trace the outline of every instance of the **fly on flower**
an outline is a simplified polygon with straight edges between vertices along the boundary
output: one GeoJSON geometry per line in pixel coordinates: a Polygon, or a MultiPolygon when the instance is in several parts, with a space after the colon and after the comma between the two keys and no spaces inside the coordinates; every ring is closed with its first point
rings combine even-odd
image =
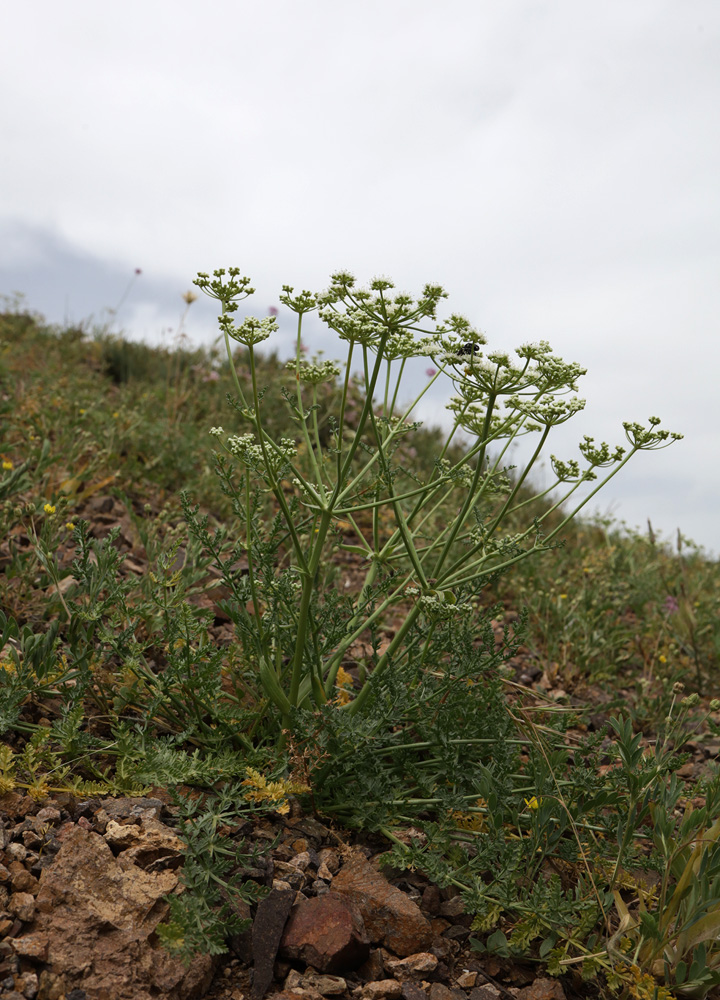
{"type": "Polygon", "coordinates": [[[476,343],[470,342],[464,345],[458,349],[457,354],[460,356],[469,355],[473,355],[477,353],[480,349],[480,345],[476,343]]]}

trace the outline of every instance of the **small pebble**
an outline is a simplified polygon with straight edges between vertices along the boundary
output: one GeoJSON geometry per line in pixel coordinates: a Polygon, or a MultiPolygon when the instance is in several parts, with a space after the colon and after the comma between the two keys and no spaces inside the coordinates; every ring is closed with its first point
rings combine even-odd
{"type": "Polygon", "coordinates": [[[382,998],[399,998],[402,994],[402,986],[396,979],[387,979],[366,984],[362,989],[361,996],[366,1000],[382,1000],[382,998]]]}

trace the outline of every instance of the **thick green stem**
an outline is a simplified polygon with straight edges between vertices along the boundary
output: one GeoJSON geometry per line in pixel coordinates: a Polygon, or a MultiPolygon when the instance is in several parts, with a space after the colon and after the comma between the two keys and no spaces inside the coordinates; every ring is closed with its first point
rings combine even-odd
{"type": "Polygon", "coordinates": [[[352,715],[357,714],[365,704],[371,692],[371,685],[376,685],[384,672],[388,667],[396,651],[403,643],[406,635],[413,626],[421,611],[420,603],[416,603],[409,612],[405,620],[398,630],[384,654],[380,657],[372,673],[368,678],[357,696],[348,704],[347,709],[352,715]]]}

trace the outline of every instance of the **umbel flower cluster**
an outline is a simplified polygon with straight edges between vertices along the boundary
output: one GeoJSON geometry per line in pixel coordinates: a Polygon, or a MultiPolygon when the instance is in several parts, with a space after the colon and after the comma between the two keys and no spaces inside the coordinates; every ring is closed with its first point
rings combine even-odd
{"type": "Polygon", "coordinates": [[[534,496],[530,479],[554,427],[569,421],[584,405],[577,388],[585,368],[557,357],[546,341],[524,344],[513,353],[486,350],[486,336],[459,314],[440,319],[437,312],[447,296],[442,286],[427,283],[418,297],[397,291],[388,278],[376,278],[363,289],[347,271],[334,274],[327,289],[318,294],[284,285],[279,301],[296,319],[296,350],[286,367],[295,374],[294,389],[283,393],[296,430],[294,439],[273,437],[254,351],[279,329],[275,317],[234,319],[240,303],[253,293],[250,280],[234,268],[199,274],[195,285],[221,305],[220,324],[235,388],[233,432],[214,426],[219,471],[235,504],[249,564],[238,621],[265,692],[288,728],[294,709],[333,703],[352,715],[364,711],[388,674],[411,662],[421,670],[433,647],[427,642],[418,660],[416,628],[441,629],[450,621],[473,619],[477,596],[488,579],[551,548],[570,520],[637,452],[666,447],[681,436],[659,428],[659,419],[651,417],[648,426],[625,422],[626,448],[583,438],[578,457],[549,459],[556,481],[534,496]],[[418,405],[438,379],[446,380],[452,423],[429,476],[420,478],[410,458],[418,405]],[[403,621],[360,685],[337,698],[337,675],[352,644],[393,610],[403,621]],[[337,626],[337,602],[319,588],[322,567],[337,544],[366,560],[365,578],[357,596],[347,602],[345,626],[337,626]],[[302,333],[310,315],[337,336],[344,360],[305,360],[302,333]],[[257,496],[273,495],[283,554],[276,564],[255,563],[271,544],[258,518],[257,496]],[[432,363],[426,382],[407,399],[407,362],[420,357],[432,363]],[[508,464],[509,449],[524,435],[536,443],[529,460],[519,469],[508,464]],[[232,343],[242,346],[249,379],[240,383],[232,343]],[[532,501],[558,490],[538,515],[532,501]],[[245,610],[247,603],[273,610],[259,617],[245,610]]]}

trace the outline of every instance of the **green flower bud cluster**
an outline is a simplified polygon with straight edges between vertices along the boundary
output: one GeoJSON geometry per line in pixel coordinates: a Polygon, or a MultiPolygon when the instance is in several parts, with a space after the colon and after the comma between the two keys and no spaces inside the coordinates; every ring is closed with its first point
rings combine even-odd
{"type": "Polygon", "coordinates": [[[339,272],[332,276],[330,288],[318,298],[321,319],[343,339],[370,347],[378,345],[383,338],[383,355],[389,360],[401,357],[428,356],[433,344],[428,340],[416,341],[414,334],[419,321],[426,318],[435,319],[438,303],[447,296],[441,286],[428,284],[424,287],[422,296],[416,300],[405,294],[388,295],[395,285],[386,278],[375,278],[368,289],[356,289],[354,276],[346,272],[339,272]],[[343,311],[338,304],[345,306],[343,311]]]}
{"type": "Polygon", "coordinates": [[[484,526],[477,525],[470,529],[469,535],[473,543],[484,556],[499,555],[514,555],[522,550],[522,543],[527,540],[526,533],[517,533],[505,535],[489,534],[484,526]]]}
{"type": "Polygon", "coordinates": [[[446,406],[448,410],[455,413],[459,426],[473,435],[491,440],[509,436],[513,432],[516,436],[539,429],[539,425],[526,421],[521,431],[519,427],[522,416],[510,414],[501,415],[496,404],[486,429],[487,411],[487,396],[478,390],[478,397],[476,402],[468,403],[461,397],[452,397],[446,406]]]}
{"type": "Polygon", "coordinates": [[[576,460],[569,460],[567,463],[559,459],[554,455],[550,456],[551,467],[559,482],[573,483],[574,482],[590,481],[597,478],[596,473],[590,469],[581,471],[579,464],[576,460]]]}
{"type": "Polygon", "coordinates": [[[255,289],[250,286],[250,279],[246,277],[240,277],[240,268],[221,268],[213,271],[213,279],[205,272],[198,272],[197,278],[192,282],[207,295],[222,302],[226,311],[233,312],[238,308],[237,299],[247,298],[254,293],[255,289]],[[228,277],[226,282],[222,281],[227,273],[228,277]]]}
{"type": "Polygon", "coordinates": [[[648,420],[651,428],[647,429],[635,422],[623,422],[623,426],[627,439],[636,450],[657,450],[667,446],[673,442],[682,439],[684,435],[664,430],[656,430],[661,421],[658,417],[651,416],[648,420]]]}
{"type": "Polygon", "coordinates": [[[415,321],[422,317],[435,319],[438,303],[448,295],[440,285],[425,284],[421,297],[416,301],[406,294],[398,294],[393,297],[387,293],[395,288],[393,281],[380,277],[371,280],[369,289],[357,289],[355,277],[348,272],[341,271],[331,276],[331,284],[327,291],[317,298],[322,305],[334,305],[339,302],[363,308],[377,318],[396,326],[404,322],[415,321]]]}
{"type": "Polygon", "coordinates": [[[293,287],[288,285],[283,285],[283,292],[279,297],[280,301],[298,315],[302,315],[308,312],[314,311],[317,307],[318,303],[317,297],[309,291],[304,290],[298,295],[293,297],[293,287]]]}
{"type": "Polygon", "coordinates": [[[253,317],[247,317],[238,328],[234,325],[229,315],[224,315],[218,318],[219,327],[233,340],[246,346],[251,347],[265,340],[279,328],[274,317],[267,317],[260,319],[253,317]]]}
{"type": "Polygon", "coordinates": [[[583,456],[593,468],[610,467],[623,459],[626,450],[622,447],[618,446],[611,452],[609,445],[603,441],[599,446],[595,446],[593,437],[585,435],[582,442],[579,445],[579,450],[583,456]]]}
{"type": "Polygon", "coordinates": [[[455,618],[467,616],[472,613],[472,606],[467,603],[459,604],[447,600],[442,592],[435,595],[425,594],[419,598],[419,603],[426,618],[432,622],[448,621],[455,618]]]}

